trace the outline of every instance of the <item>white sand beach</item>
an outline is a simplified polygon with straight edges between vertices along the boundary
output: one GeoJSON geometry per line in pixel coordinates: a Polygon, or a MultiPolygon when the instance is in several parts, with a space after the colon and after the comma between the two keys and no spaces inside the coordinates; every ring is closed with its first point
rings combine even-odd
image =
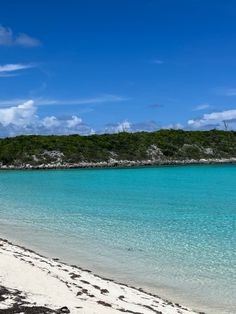
{"type": "Polygon", "coordinates": [[[123,312],[130,313],[189,314],[198,313],[180,305],[164,300],[157,296],[147,293],[140,289],[117,283],[108,279],[102,278],[92,273],[88,270],[82,269],[74,265],[69,265],[62,262],[55,258],[49,259],[23,247],[17,246],[5,240],[0,239],[0,313],[73,313],[103,314],[110,313],[119,313],[123,312]]]}

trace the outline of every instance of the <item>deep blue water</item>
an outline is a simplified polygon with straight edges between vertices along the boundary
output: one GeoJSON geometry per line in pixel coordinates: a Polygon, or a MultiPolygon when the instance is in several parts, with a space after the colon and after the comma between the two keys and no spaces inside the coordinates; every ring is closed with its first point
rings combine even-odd
{"type": "Polygon", "coordinates": [[[0,234],[52,255],[56,255],[67,261],[76,262],[99,273],[108,275],[122,281],[142,286],[160,295],[210,313],[233,313],[236,306],[236,253],[236,166],[231,165],[205,166],[171,167],[137,169],[27,171],[0,171],[0,234]]]}

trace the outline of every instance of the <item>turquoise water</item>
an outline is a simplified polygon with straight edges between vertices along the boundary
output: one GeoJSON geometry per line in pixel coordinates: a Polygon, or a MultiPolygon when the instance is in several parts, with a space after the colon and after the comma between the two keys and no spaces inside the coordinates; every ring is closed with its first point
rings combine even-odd
{"type": "Polygon", "coordinates": [[[60,257],[67,261],[76,263],[121,281],[141,286],[162,296],[209,313],[235,313],[236,303],[236,253],[236,165],[222,166],[204,166],[170,167],[138,169],[23,171],[0,171],[0,234],[46,254],[60,257]]]}

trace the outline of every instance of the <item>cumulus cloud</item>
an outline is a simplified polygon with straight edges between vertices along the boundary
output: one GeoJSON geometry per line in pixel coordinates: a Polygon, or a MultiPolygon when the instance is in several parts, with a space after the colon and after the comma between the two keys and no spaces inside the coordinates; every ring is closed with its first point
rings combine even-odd
{"type": "Polygon", "coordinates": [[[25,134],[87,134],[91,134],[94,132],[90,127],[83,123],[81,118],[75,115],[65,118],[60,118],[53,116],[47,116],[41,119],[37,114],[37,108],[35,105],[33,100],[29,100],[17,106],[13,106],[8,108],[0,108],[0,137],[13,136],[25,134]]]}
{"type": "Polygon", "coordinates": [[[21,33],[17,35],[14,35],[12,30],[11,29],[11,28],[0,25],[0,45],[5,46],[16,46],[29,47],[33,47],[40,46],[41,44],[40,40],[39,40],[28,35],[24,33],[21,33]]]}
{"type": "Polygon", "coordinates": [[[49,117],[45,117],[42,121],[42,125],[47,129],[51,129],[59,126],[60,124],[60,123],[56,117],[55,116],[51,116],[49,117]]]}
{"type": "Polygon", "coordinates": [[[161,127],[161,129],[173,129],[174,130],[183,129],[184,127],[182,124],[178,123],[172,123],[161,127]]]}
{"type": "Polygon", "coordinates": [[[149,132],[154,131],[155,131],[159,128],[156,122],[154,121],[149,121],[136,123],[132,123],[126,120],[123,121],[123,122],[111,124],[107,124],[104,130],[99,133],[111,133],[130,132],[128,133],[145,131],[149,132]]]}
{"type": "Polygon", "coordinates": [[[16,126],[23,126],[23,127],[32,122],[32,118],[36,118],[35,117],[36,108],[33,106],[33,102],[34,101],[30,100],[16,107],[12,107],[8,108],[0,109],[0,122],[4,127],[13,124],[16,126]]]}
{"type": "Polygon", "coordinates": [[[112,123],[106,124],[105,129],[98,132],[101,133],[115,133],[126,132],[130,132],[131,130],[131,123],[129,121],[125,120],[122,122],[116,123],[112,123]]]}
{"type": "Polygon", "coordinates": [[[209,114],[204,114],[201,118],[188,120],[188,126],[192,128],[198,129],[208,127],[209,125],[212,126],[217,126],[222,125],[223,122],[235,122],[236,118],[236,109],[232,109],[234,110],[229,110],[218,112],[213,112],[209,114]]]}
{"type": "Polygon", "coordinates": [[[120,123],[119,122],[117,126],[116,126],[114,131],[117,132],[129,132],[131,129],[131,123],[128,121],[126,120],[124,121],[120,123]]]}
{"type": "Polygon", "coordinates": [[[79,117],[74,115],[70,118],[72,119],[68,119],[67,122],[66,120],[68,128],[74,128],[81,124],[82,123],[82,119],[79,117]]]}

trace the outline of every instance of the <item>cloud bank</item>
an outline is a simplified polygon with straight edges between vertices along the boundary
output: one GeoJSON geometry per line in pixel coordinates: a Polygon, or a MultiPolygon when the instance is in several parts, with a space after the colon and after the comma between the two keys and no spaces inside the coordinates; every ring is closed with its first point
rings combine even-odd
{"type": "Polygon", "coordinates": [[[33,100],[29,100],[17,105],[13,105],[9,107],[4,107],[0,108],[0,137],[10,137],[20,135],[29,135],[33,134],[50,135],[63,135],[76,134],[87,135],[94,134],[128,132],[140,132],[145,131],[149,132],[156,131],[160,129],[175,129],[204,130],[217,128],[220,129],[224,129],[224,121],[230,126],[230,129],[235,129],[236,125],[236,109],[228,110],[206,114],[199,118],[188,120],[186,126],[179,123],[171,124],[163,126],[159,125],[154,121],[146,121],[138,123],[133,123],[127,120],[122,121],[118,123],[113,123],[107,124],[104,128],[95,131],[92,127],[84,123],[80,116],[76,115],[72,115],[68,117],[58,117],[53,115],[40,117],[37,113],[37,106],[33,100]]]}
{"type": "Polygon", "coordinates": [[[93,130],[88,126],[82,122],[82,120],[79,116],[75,115],[65,118],[60,118],[53,116],[48,116],[41,118],[37,115],[37,108],[34,104],[34,100],[29,100],[17,106],[13,106],[8,108],[4,108],[0,109],[0,136],[2,137],[19,135],[26,134],[41,134],[45,135],[52,134],[59,134],[57,135],[66,134],[92,134],[93,130]]]}
{"type": "MultiPolygon", "coordinates": [[[[10,107],[0,108],[0,137],[11,137],[19,135],[29,135],[33,134],[50,135],[76,134],[87,135],[94,134],[95,130],[88,125],[84,123],[79,115],[74,115],[67,117],[57,117],[53,115],[44,117],[40,117],[37,113],[37,107],[33,100],[28,100],[19,105],[14,105],[10,107]]],[[[111,124],[106,125],[104,129],[96,131],[96,133],[110,133],[129,132],[150,131],[154,131],[159,128],[155,121],[150,121],[138,123],[132,123],[126,120],[119,123],[111,124]]]]}
{"type": "Polygon", "coordinates": [[[223,125],[223,122],[234,123],[236,120],[236,109],[232,109],[234,110],[229,110],[218,112],[213,112],[209,114],[204,114],[201,118],[188,120],[188,126],[195,129],[202,129],[210,127],[211,128],[223,125]]]}
{"type": "Polygon", "coordinates": [[[41,45],[41,41],[28,35],[24,33],[21,33],[17,35],[14,35],[12,30],[8,27],[3,27],[5,26],[0,25],[0,45],[3,46],[13,46],[32,47],[36,47],[41,45]]]}

